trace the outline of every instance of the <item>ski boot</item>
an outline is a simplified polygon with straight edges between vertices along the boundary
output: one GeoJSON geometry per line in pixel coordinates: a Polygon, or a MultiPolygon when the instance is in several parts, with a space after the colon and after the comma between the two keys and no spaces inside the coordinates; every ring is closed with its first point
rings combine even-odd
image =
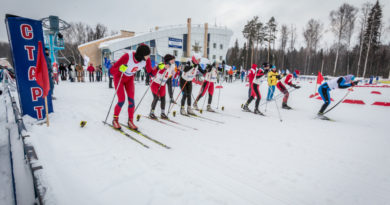
{"type": "Polygon", "coordinates": [[[153,119],[157,119],[157,118],[154,113],[154,109],[153,111],[152,109],[149,115],[150,118],[153,119]]]}
{"type": "Polygon", "coordinates": [[[330,120],[328,117],[324,116],[324,113],[320,112],[317,114],[317,118],[321,119],[322,120],[330,120]]]}
{"type": "Polygon", "coordinates": [[[264,115],[260,110],[256,108],[254,111],[254,114],[258,114],[264,116],[264,115]]]}
{"type": "Polygon", "coordinates": [[[190,115],[196,115],[192,109],[191,106],[188,106],[187,109],[187,114],[190,115]]]}
{"type": "Polygon", "coordinates": [[[162,112],[160,116],[162,120],[163,119],[169,119],[167,115],[163,112],[162,112]]]}
{"type": "Polygon", "coordinates": [[[120,128],[121,130],[121,127],[118,121],[119,119],[119,117],[118,116],[114,116],[112,124],[114,128],[119,130],[120,128]]]}
{"type": "Polygon", "coordinates": [[[197,105],[197,101],[195,101],[193,105],[193,107],[195,110],[199,110],[199,109],[197,105]]]}
{"type": "Polygon", "coordinates": [[[207,111],[210,112],[215,112],[211,107],[211,105],[207,105],[207,111]]]}
{"type": "Polygon", "coordinates": [[[285,103],[282,103],[282,108],[285,109],[289,110],[292,109],[292,108],[285,103]]]}
{"type": "Polygon", "coordinates": [[[186,111],[185,110],[184,106],[181,106],[180,110],[180,114],[183,115],[187,115],[186,111]]]}
{"type": "Polygon", "coordinates": [[[247,112],[251,112],[251,111],[248,106],[248,104],[245,104],[243,108],[243,110],[247,112]]]}
{"type": "Polygon", "coordinates": [[[129,119],[128,123],[128,127],[133,130],[138,130],[138,127],[133,123],[133,119],[129,119]]]}

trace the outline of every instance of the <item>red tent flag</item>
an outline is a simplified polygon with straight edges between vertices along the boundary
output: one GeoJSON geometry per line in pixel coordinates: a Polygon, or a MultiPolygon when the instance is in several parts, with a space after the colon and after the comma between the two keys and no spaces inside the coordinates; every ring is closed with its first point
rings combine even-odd
{"type": "Polygon", "coordinates": [[[38,49],[36,69],[36,81],[38,84],[43,90],[43,96],[44,98],[48,95],[50,88],[49,76],[48,71],[47,65],[43,50],[41,41],[39,41],[38,44],[38,49]]]}
{"type": "Polygon", "coordinates": [[[321,84],[324,79],[321,73],[322,72],[318,72],[317,80],[317,84],[321,84]]]}

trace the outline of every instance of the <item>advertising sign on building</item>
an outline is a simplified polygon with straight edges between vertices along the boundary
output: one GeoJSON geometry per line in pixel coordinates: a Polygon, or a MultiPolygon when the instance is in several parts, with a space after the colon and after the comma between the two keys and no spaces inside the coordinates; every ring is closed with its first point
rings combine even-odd
{"type": "MultiPolygon", "coordinates": [[[[13,58],[13,63],[15,71],[21,111],[23,115],[28,115],[37,119],[43,119],[46,117],[45,104],[43,96],[43,91],[36,81],[36,69],[38,45],[38,41],[44,42],[42,26],[42,22],[37,20],[29,19],[17,16],[7,15],[6,18],[6,24],[8,32],[8,36],[13,58]]],[[[53,91],[50,91],[47,97],[48,103],[48,111],[53,112],[51,93],[53,91]]]]}
{"type": "Polygon", "coordinates": [[[181,49],[183,46],[183,40],[181,39],[169,37],[168,40],[168,47],[173,48],[177,48],[181,49]]]}

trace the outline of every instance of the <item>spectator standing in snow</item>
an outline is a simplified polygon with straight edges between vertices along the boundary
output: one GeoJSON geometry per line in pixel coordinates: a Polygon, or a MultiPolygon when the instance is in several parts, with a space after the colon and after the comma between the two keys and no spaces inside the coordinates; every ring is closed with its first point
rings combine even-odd
{"type": "Polygon", "coordinates": [[[64,80],[62,81],[66,80],[66,68],[63,63],[60,63],[59,70],[60,70],[61,80],[64,80]]]}
{"type": "Polygon", "coordinates": [[[84,70],[82,66],[81,67],[81,63],[78,63],[75,69],[76,69],[77,81],[80,82],[84,82],[84,76],[83,78],[84,74],[84,70]]]}
{"type": "Polygon", "coordinates": [[[94,82],[94,74],[95,68],[94,68],[92,63],[88,66],[87,70],[89,74],[89,80],[90,82],[94,82]]]}
{"type": "Polygon", "coordinates": [[[74,72],[75,66],[74,67],[74,62],[71,62],[68,66],[68,71],[69,79],[72,83],[73,82],[75,81],[74,77],[75,78],[74,72]]]}

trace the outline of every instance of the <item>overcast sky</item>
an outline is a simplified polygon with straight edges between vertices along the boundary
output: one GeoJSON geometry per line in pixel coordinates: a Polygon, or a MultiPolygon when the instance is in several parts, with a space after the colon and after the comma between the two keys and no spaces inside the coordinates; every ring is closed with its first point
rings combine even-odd
{"type": "MultiPolygon", "coordinates": [[[[192,18],[193,24],[202,24],[206,22],[212,25],[216,24],[227,27],[233,30],[234,34],[230,44],[232,45],[235,39],[238,38],[241,45],[244,41],[242,34],[243,25],[254,16],[258,15],[263,23],[268,21],[271,16],[275,17],[278,25],[285,24],[295,24],[297,28],[298,39],[298,45],[302,45],[303,41],[302,34],[304,26],[310,18],[318,19],[322,21],[325,29],[329,31],[329,12],[336,9],[344,2],[351,4],[360,9],[363,3],[368,2],[375,3],[376,0],[351,0],[347,1],[333,0],[255,0],[192,0],[194,1],[182,0],[165,1],[157,0],[107,0],[102,3],[98,0],[1,0],[0,13],[3,19],[7,13],[35,19],[39,19],[51,15],[56,15],[68,22],[72,22],[81,21],[91,25],[102,23],[106,25],[110,30],[119,30],[123,29],[138,32],[142,32],[147,31],[156,26],[163,26],[181,24],[185,24],[188,17],[192,18]]],[[[382,0],[380,2],[383,7],[383,21],[386,27],[389,27],[390,21],[390,2],[382,0]]],[[[328,31],[321,41],[321,47],[328,47],[333,43],[334,39],[333,34],[328,31]]],[[[2,20],[0,26],[0,41],[8,41],[4,21],[2,20]]],[[[386,43],[389,43],[389,30],[384,38],[386,43]]]]}

